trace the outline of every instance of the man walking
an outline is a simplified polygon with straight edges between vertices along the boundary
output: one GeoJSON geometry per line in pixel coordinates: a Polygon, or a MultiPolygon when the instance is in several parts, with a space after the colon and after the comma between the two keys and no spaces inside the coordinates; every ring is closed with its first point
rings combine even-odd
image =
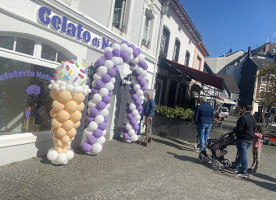
{"type": "Polygon", "coordinates": [[[150,122],[152,122],[152,118],[154,115],[155,108],[156,106],[154,101],[152,97],[154,96],[150,93],[148,95],[148,99],[146,103],[145,104],[144,108],[143,113],[145,117],[146,132],[150,127],[150,131],[148,131],[148,143],[146,144],[151,143],[151,132],[152,126],[151,128],[152,123],[150,122]]]}
{"type": "Polygon", "coordinates": [[[207,142],[207,140],[209,136],[211,127],[212,127],[212,122],[214,115],[214,111],[212,107],[207,102],[205,97],[201,97],[200,100],[200,105],[196,107],[194,114],[194,123],[196,124],[196,128],[198,133],[199,145],[200,151],[203,151],[207,142]]]}
{"type": "Polygon", "coordinates": [[[251,115],[252,107],[251,105],[247,105],[242,107],[242,116],[238,119],[236,127],[235,126],[234,131],[237,137],[236,145],[237,149],[237,155],[236,160],[233,166],[232,165],[233,170],[237,171],[237,175],[241,177],[247,178],[247,172],[248,164],[247,151],[251,144],[255,131],[257,122],[256,122],[255,118],[251,115]]]}

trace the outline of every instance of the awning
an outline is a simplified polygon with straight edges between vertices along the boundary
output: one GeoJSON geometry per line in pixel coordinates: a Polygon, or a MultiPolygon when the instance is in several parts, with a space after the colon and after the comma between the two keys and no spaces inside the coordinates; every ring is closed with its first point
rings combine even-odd
{"type": "Polygon", "coordinates": [[[186,66],[173,61],[169,60],[165,58],[162,58],[161,65],[169,65],[169,66],[181,71],[184,74],[195,80],[199,81],[207,85],[210,85],[222,90],[223,90],[223,79],[217,76],[200,71],[186,66]]]}
{"type": "Polygon", "coordinates": [[[222,103],[234,105],[237,103],[233,101],[225,98],[216,98],[216,102],[218,103],[222,103]]]}

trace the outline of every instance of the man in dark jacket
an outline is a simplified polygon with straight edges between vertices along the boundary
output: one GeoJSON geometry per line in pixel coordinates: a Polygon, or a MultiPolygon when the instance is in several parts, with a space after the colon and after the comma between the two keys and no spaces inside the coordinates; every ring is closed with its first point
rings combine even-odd
{"type": "Polygon", "coordinates": [[[236,145],[237,149],[237,155],[236,160],[232,168],[238,171],[238,176],[246,178],[247,176],[248,161],[247,156],[247,151],[251,144],[252,140],[253,140],[256,126],[257,123],[255,118],[251,115],[252,107],[251,105],[247,105],[242,107],[242,114],[240,118],[238,119],[236,127],[235,126],[234,131],[237,137],[236,145]]]}
{"type": "Polygon", "coordinates": [[[196,125],[197,130],[198,134],[199,142],[199,147],[201,151],[204,150],[205,145],[207,144],[207,140],[209,136],[211,127],[212,127],[212,122],[214,115],[214,111],[212,107],[206,102],[206,98],[205,97],[201,97],[200,100],[200,105],[196,107],[194,114],[194,122],[196,125]]]}
{"type": "MultiPolygon", "coordinates": [[[[151,123],[152,118],[154,115],[154,113],[156,105],[152,97],[154,96],[150,93],[148,95],[148,99],[145,103],[143,111],[143,115],[145,116],[145,123],[146,127],[151,128],[149,129],[153,128],[150,126],[150,127],[148,126],[152,124],[149,124],[149,122],[151,123]]],[[[151,131],[149,131],[148,136],[148,143],[151,143],[151,131]]]]}

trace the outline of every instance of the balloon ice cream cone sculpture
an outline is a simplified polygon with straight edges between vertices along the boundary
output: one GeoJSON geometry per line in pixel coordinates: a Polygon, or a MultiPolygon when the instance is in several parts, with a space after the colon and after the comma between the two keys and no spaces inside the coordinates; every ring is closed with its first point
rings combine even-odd
{"type": "Polygon", "coordinates": [[[71,143],[77,133],[76,129],[80,126],[80,121],[82,117],[82,111],[84,110],[85,106],[83,102],[87,94],[91,92],[91,91],[87,85],[88,79],[87,75],[88,75],[87,69],[84,64],[80,64],[72,60],[64,62],[56,68],[55,76],[55,80],[52,80],[50,86],[49,84],[49,89],[51,89],[50,94],[53,100],[52,107],[50,114],[52,118],[52,123],[51,121],[53,136],[54,148],[52,148],[48,151],[47,158],[54,164],[58,165],[63,164],[67,164],[69,160],[73,158],[74,152],[70,148],[71,143]]]}

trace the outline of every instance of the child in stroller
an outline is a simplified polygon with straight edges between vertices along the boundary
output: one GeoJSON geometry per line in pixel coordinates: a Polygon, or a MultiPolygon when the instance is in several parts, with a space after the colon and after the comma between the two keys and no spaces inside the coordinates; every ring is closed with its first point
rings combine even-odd
{"type": "Polygon", "coordinates": [[[222,136],[218,139],[208,139],[207,141],[207,145],[203,151],[199,154],[199,160],[202,162],[207,162],[205,163],[212,162],[212,169],[217,171],[223,168],[227,168],[231,167],[232,164],[230,160],[224,158],[224,157],[227,153],[227,151],[225,149],[226,147],[235,143],[236,137],[234,132],[230,132],[222,136]]]}

